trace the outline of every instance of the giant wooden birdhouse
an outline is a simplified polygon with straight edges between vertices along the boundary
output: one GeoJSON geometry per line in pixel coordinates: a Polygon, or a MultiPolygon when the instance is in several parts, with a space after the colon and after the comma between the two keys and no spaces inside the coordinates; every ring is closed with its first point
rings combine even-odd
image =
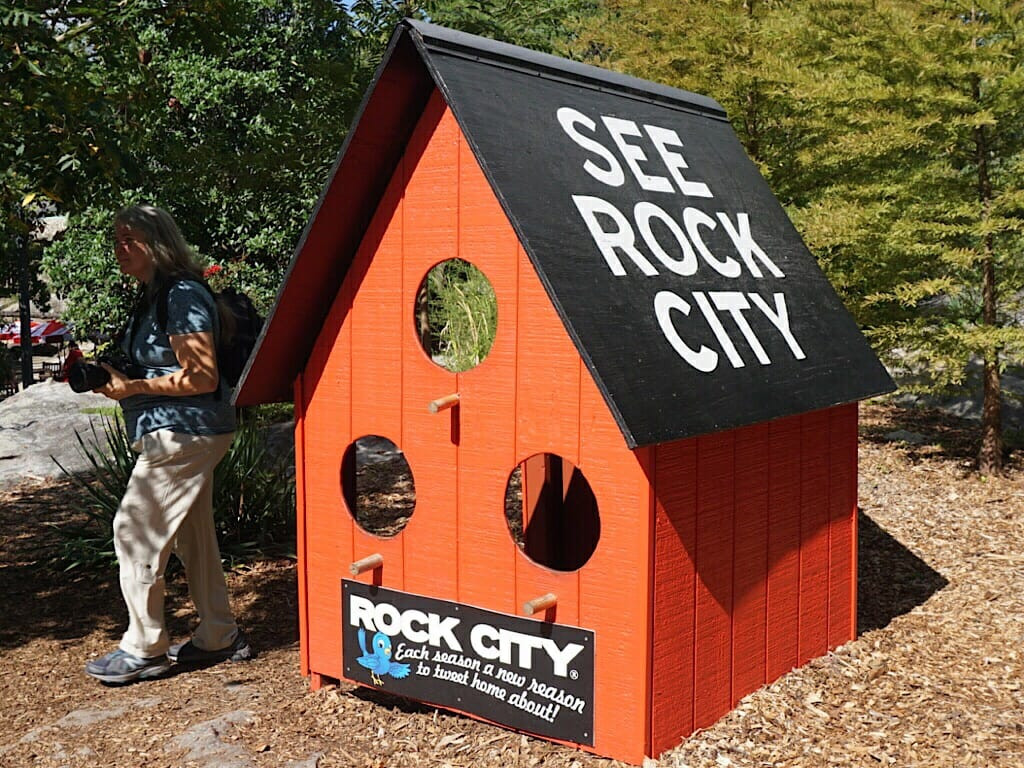
{"type": "Polygon", "coordinates": [[[397,30],[303,238],[235,400],[240,405],[295,399],[301,666],[316,687],[326,678],[355,681],[636,764],[727,713],[741,697],[855,636],[857,401],[890,390],[893,385],[734,134],[721,107],[712,99],[426,24],[406,21],[397,30]],[[487,277],[496,298],[497,326],[489,354],[471,370],[452,372],[421,346],[422,284],[433,267],[452,258],[470,263],[487,277]],[[397,445],[411,472],[414,505],[400,532],[376,530],[354,512],[353,463],[373,435],[397,445]]]}

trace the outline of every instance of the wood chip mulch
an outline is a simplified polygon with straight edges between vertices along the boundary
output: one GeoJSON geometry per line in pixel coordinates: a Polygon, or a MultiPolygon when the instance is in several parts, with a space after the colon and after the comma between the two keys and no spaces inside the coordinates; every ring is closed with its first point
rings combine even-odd
{"type": "MultiPolygon", "coordinates": [[[[983,479],[971,472],[974,426],[931,413],[876,405],[863,408],[861,420],[859,638],[745,698],[736,710],[649,765],[685,767],[772,766],[888,766],[1023,768],[1024,755],[1024,459],[1015,453],[1007,477],[983,479]],[[887,441],[885,435],[900,428],[924,435],[922,445],[887,441]]],[[[549,766],[553,768],[610,768],[617,763],[397,698],[344,685],[311,692],[298,670],[294,563],[287,560],[261,562],[233,572],[228,579],[238,615],[262,654],[247,664],[225,664],[125,687],[104,687],[82,674],[83,662],[115,647],[124,619],[116,574],[61,573],[46,564],[58,543],[50,524],[64,526],[82,514],[67,483],[23,485],[0,493],[0,718],[0,766],[122,766],[136,768],[400,768],[404,766],[549,766]]],[[[193,616],[181,574],[170,576],[167,601],[172,635],[186,637],[193,616]]]]}

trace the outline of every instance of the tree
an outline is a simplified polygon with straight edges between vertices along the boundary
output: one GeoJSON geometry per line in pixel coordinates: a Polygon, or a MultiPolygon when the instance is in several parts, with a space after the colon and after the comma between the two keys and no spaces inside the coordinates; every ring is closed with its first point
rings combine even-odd
{"type": "Polygon", "coordinates": [[[1018,108],[1024,96],[1021,62],[1024,52],[1024,4],[1017,2],[929,2],[876,2],[867,14],[863,3],[831,3],[806,27],[804,54],[818,50],[822,76],[813,92],[820,142],[808,149],[807,165],[815,167],[818,194],[795,216],[813,250],[822,257],[829,271],[857,293],[861,319],[869,323],[868,334],[894,365],[915,378],[904,377],[905,388],[930,390],[966,384],[971,361],[981,361],[983,402],[978,468],[985,475],[1002,469],[1001,374],[1008,360],[1021,357],[1024,335],[1019,319],[1024,270],[1021,234],[1024,225],[1024,116],[1018,108]]]}
{"type": "Polygon", "coordinates": [[[120,325],[123,287],[110,251],[109,226],[118,207],[143,200],[168,208],[203,259],[221,266],[220,277],[247,291],[266,311],[362,94],[362,80],[370,78],[376,47],[370,53],[342,4],[328,0],[207,0],[199,2],[144,2],[148,12],[117,19],[119,47],[106,47],[108,19],[94,20],[77,35],[89,54],[78,66],[104,106],[102,130],[115,138],[117,174],[89,174],[88,194],[60,204],[72,217],[66,241],[53,247],[45,261],[54,289],[69,300],[69,315],[82,334],[108,335],[120,325]]]}
{"type": "Polygon", "coordinates": [[[790,55],[798,10],[804,3],[769,0],[693,0],[684,4],[668,0],[607,0],[602,11],[587,20],[578,41],[592,63],[646,79],[713,97],[726,109],[736,133],[780,199],[787,203],[800,196],[798,147],[802,139],[800,102],[792,95],[793,82],[798,76],[796,64],[790,55]]]}
{"type": "Polygon", "coordinates": [[[904,388],[930,391],[967,385],[972,359],[982,362],[983,411],[979,469],[986,474],[1001,468],[1000,375],[1008,359],[1019,358],[1024,342],[1019,321],[1024,259],[1022,255],[1022,126],[1024,6],[1021,2],[955,2],[951,0],[837,0],[833,2],[690,2],[678,5],[660,1],[610,0],[606,17],[587,32],[599,59],[635,74],[711,95],[724,104],[738,133],[832,281],[876,347],[899,374],[904,388]]]}
{"type": "MultiPolygon", "coordinates": [[[[422,16],[550,49],[567,28],[569,15],[592,4],[578,0],[557,0],[549,9],[526,3],[409,2],[399,3],[359,0],[349,8],[331,0],[198,0],[194,2],[148,3],[149,12],[117,18],[124,37],[119,47],[107,46],[106,19],[91,19],[75,28],[90,56],[75,62],[86,81],[115,88],[103,98],[103,131],[115,138],[117,172],[95,180],[87,200],[77,200],[66,241],[52,248],[46,263],[53,286],[69,299],[70,315],[86,333],[108,334],[117,327],[119,278],[114,264],[100,261],[108,240],[102,224],[125,202],[146,200],[170,209],[199,254],[222,269],[217,280],[235,283],[267,310],[294,248],[395,24],[404,15],[422,16]]],[[[50,24],[44,42],[54,45],[55,28],[50,24]]]]}
{"type": "Polygon", "coordinates": [[[105,83],[95,77],[93,64],[124,43],[122,36],[108,34],[140,12],[140,3],[126,2],[99,8],[72,1],[54,3],[26,0],[0,4],[0,153],[5,165],[0,182],[0,231],[5,246],[0,251],[0,291],[17,291],[20,297],[23,356],[23,378],[26,386],[32,379],[27,333],[30,297],[45,307],[48,293],[38,274],[39,247],[32,237],[39,227],[39,218],[55,205],[73,206],[87,188],[84,180],[111,177],[120,167],[115,117],[105,83]],[[82,34],[89,31],[88,43],[82,34]]]}
{"type": "Polygon", "coordinates": [[[433,22],[466,32],[526,47],[537,51],[567,55],[573,55],[573,43],[583,22],[593,16],[601,4],[596,0],[548,0],[544,3],[527,0],[425,0],[419,3],[404,3],[405,9],[424,16],[433,22]]]}

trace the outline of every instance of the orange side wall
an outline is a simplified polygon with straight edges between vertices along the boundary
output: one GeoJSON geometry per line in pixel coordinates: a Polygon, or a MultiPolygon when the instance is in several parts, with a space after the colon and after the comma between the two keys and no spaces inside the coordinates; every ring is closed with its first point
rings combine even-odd
{"type": "Polygon", "coordinates": [[[651,754],[658,755],[698,728],[707,727],[731,709],[744,696],[799,665],[855,637],[857,408],[855,403],[726,432],[657,446],[654,451],[655,537],[651,719],[651,754]]]}
{"type": "Polygon", "coordinates": [[[595,630],[595,752],[635,762],[643,760],[649,736],[649,627],[650,525],[649,450],[630,452],[448,109],[436,92],[412,137],[318,338],[301,380],[303,488],[305,546],[299,564],[306,596],[303,654],[311,674],[341,678],[341,583],[352,561],[377,551],[385,557],[382,570],[362,576],[386,587],[516,614],[524,601],[548,592],[558,594],[558,606],[548,620],[595,630]],[[557,573],[533,564],[518,550],[507,529],[503,509],[506,481],[518,462],[538,452],[555,452],[580,467],[593,488],[601,516],[601,540],[591,560],[577,573],[557,573]],[[474,370],[454,375],[433,364],[419,346],[413,321],[416,290],[432,265],[455,256],[471,261],[487,275],[498,297],[498,331],[489,356],[474,370]],[[369,433],[389,438],[402,449],[414,475],[416,508],[404,532],[389,540],[368,535],[355,525],[341,496],[340,471],[343,453],[353,440],[369,433]],[[434,415],[428,412],[427,403],[455,391],[461,394],[460,406],[434,415]]]}

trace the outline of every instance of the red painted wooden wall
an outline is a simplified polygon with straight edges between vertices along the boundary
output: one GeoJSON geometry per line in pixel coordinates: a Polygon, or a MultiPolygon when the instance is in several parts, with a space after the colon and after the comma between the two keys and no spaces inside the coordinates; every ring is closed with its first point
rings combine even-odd
{"type": "Polygon", "coordinates": [[[376,551],[384,555],[384,568],[363,576],[390,588],[517,614],[524,601],[548,592],[558,594],[558,607],[543,618],[595,630],[595,752],[636,763],[669,747],[731,709],[741,696],[854,635],[856,405],[845,406],[720,434],[630,451],[440,94],[435,92],[408,144],[296,386],[301,649],[303,673],[341,679],[341,584],[351,562],[376,551]],[[591,485],[600,515],[600,541],[590,561],[576,572],[558,573],[530,562],[513,543],[503,513],[506,482],[519,462],[541,453],[558,454],[578,467],[591,485]],[[489,278],[498,299],[498,328],[492,350],[480,366],[456,375],[432,363],[420,346],[414,322],[415,293],[431,266],[454,256],[472,262],[489,278]],[[355,438],[372,434],[389,438],[404,452],[415,481],[416,507],[407,528],[390,540],[372,536],[356,526],[341,496],[343,453],[355,438]],[[462,395],[459,407],[431,415],[427,403],[455,391],[462,395]]]}
{"type": "Polygon", "coordinates": [[[707,727],[735,706],[743,696],[855,636],[857,405],[851,404],[689,440],[657,445],[654,456],[656,509],[653,596],[652,726],[651,749],[655,755],[673,746],[697,728],[707,727]]]}
{"type": "Polygon", "coordinates": [[[378,551],[385,559],[378,579],[386,587],[516,614],[526,600],[554,591],[559,602],[550,620],[596,630],[595,752],[641,761],[650,728],[644,703],[648,698],[650,490],[644,464],[649,451],[630,452],[449,110],[436,92],[418,125],[320,334],[301,380],[301,470],[300,520],[304,605],[303,658],[309,673],[342,678],[340,584],[352,561],[378,551]],[[506,483],[518,463],[539,452],[559,454],[582,470],[597,498],[601,523],[600,546],[581,570],[562,574],[536,565],[517,550],[502,513],[506,483]],[[455,256],[471,262],[484,272],[497,294],[499,327],[490,353],[478,367],[457,375],[432,363],[420,346],[414,327],[415,294],[422,279],[434,264],[455,256]],[[370,536],[355,524],[342,501],[340,471],[343,454],[353,439],[370,434],[387,437],[403,451],[413,473],[417,505],[406,528],[391,540],[370,536]],[[462,396],[459,407],[433,415],[426,408],[431,400],[455,392],[462,396]]]}

